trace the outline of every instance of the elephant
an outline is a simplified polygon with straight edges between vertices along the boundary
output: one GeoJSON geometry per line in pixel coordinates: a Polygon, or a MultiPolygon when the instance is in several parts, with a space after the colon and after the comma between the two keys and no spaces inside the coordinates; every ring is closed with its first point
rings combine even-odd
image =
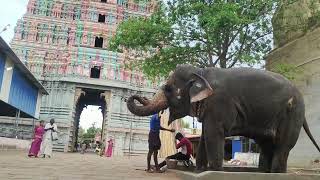
{"type": "Polygon", "coordinates": [[[151,100],[137,95],[130,96],[127,101],[127,106],[130,112],[139,116],[148,116],[169,108],[169,124],[175,120],[187,116],[197,117],[202,123],[202,133],[198,149],[198,154],[196,158],[196,165],[197,169],[205,168],[209,165],[209,170],[223,170],[223,162],[225,137],[234,136],[244,136],[255,140],[261,149],[259,161],[259,169],[263,172],[283,173],[287,171],[287,160],[290,150],[295,146],[302,126],[319,152],[320,150],[309,129],[305,116],[305,108],[303,96],[295,86],[287,79],[281,75],[273,72],[251,68],[237,68],[225,69],[212,67],[204,68],[200,68],[189,65],[178,65],[175,70],[171,72],[166,82],[159,89],[151,100]]]}

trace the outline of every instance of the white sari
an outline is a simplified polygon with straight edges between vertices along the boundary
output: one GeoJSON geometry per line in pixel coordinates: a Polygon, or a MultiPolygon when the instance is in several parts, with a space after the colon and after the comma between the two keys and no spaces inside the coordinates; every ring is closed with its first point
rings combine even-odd
{"type": "MultiPolygon", "coordinates": [[[[44,135],[43,138],[43,140],[41,146],[41,155],[52,156],[53,142],[52,137],[52,133],[53,131],[51,130],[47,130],[44,135]]],[[[57,125],[55,123],[52,125],[49,123],[48,122],[45,126],[45,130],[48,129],[49,129],[53,127],[54,131],[56,131],[57,133],[57,125]]]]}

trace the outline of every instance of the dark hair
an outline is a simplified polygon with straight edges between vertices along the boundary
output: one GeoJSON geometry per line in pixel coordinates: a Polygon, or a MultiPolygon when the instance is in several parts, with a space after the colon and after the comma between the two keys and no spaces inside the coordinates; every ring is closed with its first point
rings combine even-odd
{"type": "Polygon", "coordinates": [[[179,139],[178,140],[184,137],[180,132],[178,132],[175,137],[175,139],[179,139]]]}
{"type": "Polygon", "coordinates": [[[40,123],[44,123],[44,120],[40,120],[40,123]]]}

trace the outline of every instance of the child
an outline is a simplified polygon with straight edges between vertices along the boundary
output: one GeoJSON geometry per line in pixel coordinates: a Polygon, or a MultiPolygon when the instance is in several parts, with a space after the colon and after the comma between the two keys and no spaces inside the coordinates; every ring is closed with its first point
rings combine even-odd
{"type": "Polygon", "coordinates": [[[149,149],[147,157],[147,167],[146,171],[149,173],[152,173],[151,167],[150,163],[152,154],[153,154],[155,166],[155,171],[157,172],[161,172],[159,167],[158,164],[158,157],[157,159],[158,151],[161,147],[161,143],[159,135],[160,134],[160,130],[170,131],[171,132],[175,132],[174,128],[170,130],[165,128],[161,127],[160,123],[160,119],[161,117],[157,115],[159,114],[155,114],[151,117],[150,124],[149,138],[148,141],[149,145],[149,149]]]}

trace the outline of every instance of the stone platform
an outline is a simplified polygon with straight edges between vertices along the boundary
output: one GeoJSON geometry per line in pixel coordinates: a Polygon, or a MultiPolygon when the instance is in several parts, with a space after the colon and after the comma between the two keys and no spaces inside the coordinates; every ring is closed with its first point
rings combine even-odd
{"type": "Polygon", "coordinates": [[[11,138],[0,137],[0,150],[7,150],[16,149],[25,150],[29,149],[31,142],[31,140],[23,140],[19,139],[11,138]]]}
{"type": "Polygon", "coordinates": [[[121,156],[109,158],[98,156],[90,153],[82,155],[78,153],[64,153],[54,152],[52,158],[27,158],[27,151],[20,151],[9,150],[5,151],[0,151],[0,180],[79,180],[124,180],[128,179],[133,180],[177,180],[181,179],[173,172],[158,173],[156,174],[147,173],[143,170],[146,168],[146,157],[144,156],[127,157],[121,156]]]}
{"type": "Polygon", "coordinates": [[[287,173],[283,174],[271,173],[265,173],[243,172],[225,172],[207,171],[202,173],[196,174],[195,173],[176,170],[169,170],[172,172],[176,173],[181,179],[186,180],[319,180],[320,178],[320,174],[316,173],[287,173]]]}

